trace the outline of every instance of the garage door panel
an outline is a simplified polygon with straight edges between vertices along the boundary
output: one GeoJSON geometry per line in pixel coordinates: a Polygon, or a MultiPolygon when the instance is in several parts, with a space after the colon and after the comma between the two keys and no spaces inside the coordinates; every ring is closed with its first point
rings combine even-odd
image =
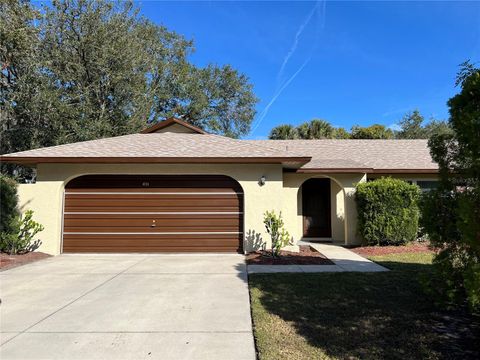
{"type": "Polygon", "coordinates": [[[73,201],[83,201],[87,200],[92,201],[98,200],[102,201],[115,200],[122,200],[129,201],[127,200],[162,201],[168,201],[180,199],[200,201],[211,200],[238,200],[241,194],[233,193],[228,194],[226,193],[202,193],[198,192],[192,193],[161,193],[163,194],[155,193],[117,193],[113,192],[93,193],[77,193],[65,192],[66,199],[73,201]]]}
{"type": "Polygon", "coordinates": [[[224,252],[240,251],[239,244],[240,234],[234,234],[208,235],[190,234],[172,235],[168,234],[158,235],[146,235],[142,234],[130,235],[117,235],[107,234],[103,235],[95,234],[97,235],[64,234],[64,251],[77,252],[159,252],[195,252],[199,251],[212,252],[224,252]]]}
{"type": "Polygon", "coordinates": [[[215,214],[191,217],[187,215],[181,215],[165,217],[158,215],[133,215],[133,213],[129,219],[125,217],[129,215],[121,215],[117,216],[111,215],[103,215],[93,214],[86,217],[79,217],[73,214],[73,215],[65,215],[65,227],[72,226],[137,226],[150,227],[154,222],[157,227],[173,225],[178,226],[196,226],[221,224],[222,225],[234,225],[238,227],[240,224],[240,220],[238,214],[233,214],[221,217],[215,214]]]}
{"type": "Polygon", "coordinates": [[[179,196],[169,196],[157,197],[153,196],[149,197],[124,197],[117,195],[112,195],[108,197],[80,198],[65,197],[70,208],[81,207],[88,207],[92,208],[99,207],[154,207],[171,208],[206,207],[213,207],[217,206],[226,207],[239,207],[239,199],[235,197],[205,196],[191,196],[187,197],[179,196]]]}
{"type": "Polygon", "coordinates": [[[137,246],[125,247],[115,247],[113,250],[112,247],[97,247],[86,250],[84,247],[80,248],[64,247],[64,252],[71,253],[224,253],[241,252],[241,250],[234,250],[230,247],[225,247],[211,248],[200,246],[196,247],[191,245],[183,247],[178,247],[166,245],[160,248],[158,247],[146,247],[135,245],[137,246]]]}
{"type": "Polygon", "coordinates": [[[197,212],[239,212],[239,208],[230,206],[221,206],[187,207],[131,207],[125,206],[111,207],[103,207],[99,206],[94,208],[90,207],[65,207],[65,211],[67,214],[74,213],[100,213],[104,212],[119,213],[153,213],[176,212],[190,213],[197,212]]]}
{"type": "Polygon", "coordinates": [[[111,197],[105,198],[71,198],[67,196],[65,202],[65,212],[106,212],[110,211],[123,212],[173,212],[190,211],[188,212],[209,211],[226,212],[239,211],[243,199],[235,197],[192,197],[186,198],[182,197],[146,198],[115,198],[111,197]]]}
{"type": "MultiPolygon", "coordinates": [[[[65,227],[64,234],[73,233],[82,233],[86,232],[93,233],[99,232],[104,233],[137,233],[141,232],[148,233],[158,233],[158,228],[125,226],[121,227],[89,227],[65,227]]],[[[190,230],[195,230],[195,232],[238,232],[238,226],[227,226],[216,225],[212,226],[206,226],[191,228],[179,226],[166,226],[161,228],[161,232],[175,232],[173,233],[187,232],[190,230]]]]}
{"type": "Polygon", "coordinates": [[[130,252],[220,251],[235,252],[241,251],[243,235],[243,195],[237,183],[229,178],[221,176],[86,176],[85,179],[75,179],[72,186],[68,183],[65,195],[63,244],[64,252],[130,252]],[[138,187],[146,183],[148,188],[138,187]],[[161,188],[152,186],[166,186],[161,188]]]}
{"type": "Polygon", "coordinates": [[[96,226],[65,226],[64,231],[66,233],[96,232],[117,233],[126,232],[130,233],[135,232],[146,232],[150,233],[161,232],[227,232],[238,232],[239,228],[238,224],[217,224],[192,226],[174,225],[176,224],[161,226],[163,227],[137,226],[131,226],[131,224],[125,224],[121,227],[105,226],[94,227],[96,226]]]}
{"type": "Polygon", "coordinates": [[[166,220],[177,220],[177,219],[185,221],[192,220],[203,220],[212,218],[221,219],[239,219],[242,215],[242,213],[238,211],[232,212],[136,212],[138,213],[130,212],[89,212],[91,213],[75,212],[65,213],[64,217],[65,221],[76,220],[82,220],[99,219],[100,217],[103,219],[113,219],[130,220],[145,219],[166,220]]]}
{"type": "Polygon", "coordinates": [[[242,194],[242,191],[238,189],[222,187],[213,188],[201,187],[195,187],[183,188],[179,187],[163,188],[149,186],[144,188],[112,188],[114,187],[106,188],[68,188],[68,193],[74,195],[92,195],[105,193],[109,194],[114,193],[144,194],[148,195],[152,193],[157,194],[167,194],[172,193],[176,194],[205,193],[213,194],[217,193],[226,194],[242,194]]]}
{"type": "Polygon", "coordinates": [[[214,229],[233,231],[238,231],[240,227],[240,220],[238,217],[226,218],[218,218],[213,215],[209,217],[205,216],[201,218],[190,219],[188,218],[167,219],[155,217],[134,218],[126,220],[123,218],[84,218],[80,219],[72,218],[65,218],[65,232],[74,231],[78,231],[82,229],[86,231],[94,231],[88,228],[96,229],[100,228],[113,230],[119,228],[123,231],[128,228],[142,230],[142,231],[149,230],[155,231],[158,227],[163,230],[170,229],[167,231],[185,231],[189,228],[214,229]]]}

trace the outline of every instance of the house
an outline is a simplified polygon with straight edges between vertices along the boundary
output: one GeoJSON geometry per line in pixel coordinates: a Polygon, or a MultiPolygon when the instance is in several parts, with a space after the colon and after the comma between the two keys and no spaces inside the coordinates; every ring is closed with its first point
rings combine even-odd
{"type": "Polygon", "coordinates": [[[267,210],[281,211],[286,227],[295,240],[323,240],[346,245],[356,245],[361,241],[356,232],[357,217],[354,196],[356,184],[383,176],[393,176],[417,183],[422,187],[433,186],[439,169],[432,160],[425,140],[240,140],[209,134],[181,120],[170,118],[136,134],[43,148],[3,155],[1,161],[37,167],[36,184],[19,185],[19,196],[22,209],[34,209],[36,220],[43,224],[41,251],[53,254],[65,252],[247,252],[269,243],[269,238],[264,229],[263,214],[267,210]]]}

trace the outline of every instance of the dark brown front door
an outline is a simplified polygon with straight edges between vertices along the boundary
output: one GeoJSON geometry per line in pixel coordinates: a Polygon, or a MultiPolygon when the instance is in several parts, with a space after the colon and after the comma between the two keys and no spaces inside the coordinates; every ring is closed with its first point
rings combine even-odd
{"type": "Polygon", "coordinates": [[[226,176],[208,176],[194,175],[182,176],[160,175],[90,175],[77,178],[68,183],[65,190],[63,245],[63,252],[241,252],[243,235],[243,196],[242,189],[236,181],[226,176]]]}
{"type": "Polygon", "coordinates": [[[303,225],[303,237],[331,237],[330,190],[330,179],[322,179],[312,178],[303,183],[302,188],[302,203],[303,225]]]}

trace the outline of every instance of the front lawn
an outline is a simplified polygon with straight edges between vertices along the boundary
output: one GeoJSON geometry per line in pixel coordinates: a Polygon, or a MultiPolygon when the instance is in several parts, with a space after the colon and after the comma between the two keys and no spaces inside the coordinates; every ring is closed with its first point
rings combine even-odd
{"type": "Polygon", "coordinates": [[[418,279],[420,274],[427,276],[431,269],[432,253],[409,253],[379,256],[370,258],[393,271],[377,273],[325,273],[303,274],[250,274],[249,279],[256,344],[260,360],[273,359],[402,359],[479,358],[480,353],[474,353],[479,332],[478,321],[463,313],[446,313],[434,308],[431,300],[423,292],[418,279]]]}

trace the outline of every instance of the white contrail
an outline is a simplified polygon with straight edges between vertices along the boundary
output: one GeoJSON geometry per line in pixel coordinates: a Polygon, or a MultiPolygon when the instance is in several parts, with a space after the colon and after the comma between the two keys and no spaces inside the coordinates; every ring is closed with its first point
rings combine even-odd
{"type": "Polygon", "coordinates": [[[257,123],[254,127],[252,131],[252,135],[254,133],[263,120],[264,118],[267,114],[270,108],[277,99],[285,89],[297,76],[303,69],[308,63],[312,57],[308,57],[305,61],[297,70],[282,86],[274,95],[270,101],[266,106],[260,115],[260,116],[257,121],[257,123]]]}
{"type": "Polygon", "coordinates": [[[272,98],[261,113],[254,126],[251,132],[253,134],[266,116],[270,108],[285,89],[297,76],[301,72],[311,59],[312,56],[317,46],[317,41],[321,28],[323,28],[325,23],[326,7],[326,1],[322,1],[323,5],[321,11],[316,18],[320,18],[320,24],[317,24],[315,41],[311,49],[311,54],[290,78],[282,85],[278,84],[278,82],[283,74],[284,69],[288,61],[293,54],[298,44],[298,40],[304,29],[319,6],[320,2],[317,2],[314,8],[300,27],[296,34],[294,43],[291,49],[285,58],[280,69],[277,79],[277,87],[272,98]]]}
{"type": "Polygon", "coordinates": [[[309,23],[312,17],[315,13],[319,7],[320,2],[317,2],[311,11],[300,26],[297,31],[294,38],[294,41],[289,51],[285,57],[277,76],[277,90],[279,86],[286,66],[289,60],[296,50],[299,42],[299,39],[305,28],[309,23]]]}

